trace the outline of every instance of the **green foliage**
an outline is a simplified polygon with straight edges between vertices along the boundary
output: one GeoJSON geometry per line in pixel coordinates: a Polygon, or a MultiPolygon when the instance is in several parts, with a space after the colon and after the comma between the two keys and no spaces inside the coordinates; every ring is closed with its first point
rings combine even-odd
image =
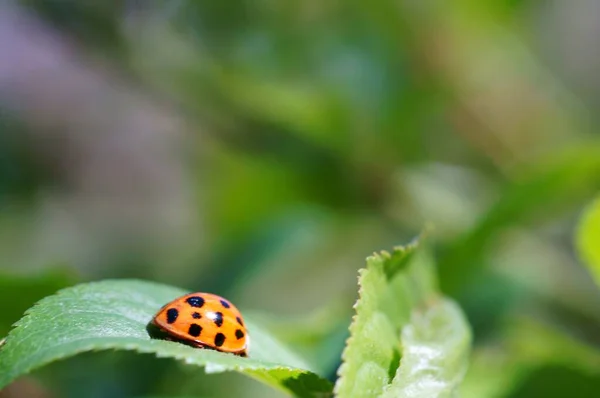
{"type": "MultiPolygon", "coordinates": [[[[0,352],[0,388],[22,375],[51,362],[83,352],[112,349],[151,353],[159,357],[179,359],[187,364],[205,367],[207,373],[236,371],[299,397],[331,396],[332,384],[309,370],[309,365],[282,344],[248,313],[245,320],[253,340],[249,359],[209,350],[200,350],[175,342],[153,339],[149,333],[148,324],[161,305],[187,292],[172,287],[136,280],[106,280],[65,289],[42,300],[28,311],[11,332],[0,352]]],[[[337,397],[421,396],[443,397],[454,392],[465,371],[470,340],[469,330],[459,309],[451,302],[440,297],[437,291],[432,262],[428,255],[415,244],[395,248],[392,253],[382,252],[367,258],[367,268],[360,271],[360,297],[356,305],[356,315],[350,328],[351,335],[343,354],[336,390],[337,397]]]]}
{"type": "Polygon", "coordinates": [[[465,371],[470,340],[470,332],[460,311],[454,304],[441,298],[437,291],[431,260],[424,251],[416,251],[417,243],[404,248],[396,248],[392,253],[382,252],[369,257],[366,269],[361,270],[359,281],[360,287],[359,298],[355,306],[356,315],[350,328],[351,335],[343,355],[343,360],[335,390],[338,397],[376,397],[411,396],[443,397],[454,392],[465,371]],[[438,390],[428,387],[429,383],[437,386],[438,390]]]}
{"type": "Polygon", "coordinates": [[[571,147],[554,154],[550,158],[527,171],[522,171],[517,182],[509,184],[503,189],[500,197],[468,232],[452,243],[444,256],[440,260],[440,282],[445,293],[455,294],[467,283],[472,280],[483,264],[482,258],[486,252],[488,243],[508,226],[524,222],[530,222],[557,209],[574,209],[578,203],[599,187],[600,163],[600,143],[593,141],[580,146],[571,147]]]}
{"type": "MultiPolygon", "coordinates": [[[[547,384],[556,388],[555,379],[575,374],[580,374],[569,381],[563,380],[563,388],[568,388],[571,392],[562,396],[580,396],[581,379],[593,377],[600,365],[600,352],[595,348],[579,340],[574,336],[569,336],[551,324],[530,317],[520,316],[508,318],[505,323],[502,350],[492,349],[474,350],[469,367],[470,375],[460,388],[461,397],[513,397],[515,391],[540,370],[549,368],[558,369],[570,369],[564,375],[556,374],[553,380],[547,380],[547,384]]],[[[528,396],[547,397],[547,386],[540,386],[538,394],[533,393],[528,396]]]]}
{"type": "MultiPolygon", "coordinates": [[[[584,268],[572,266],[571,217],[600,190],[600,142],[593,112],[600,92],[587,46],[569,45],[594,40],[594,18],[579,18],[580,29],[572,29],[575,8],[525,0],[325,2],[314,1],[221,3],[192,1],[80,2],[73,0],[23,0],[0,5],[0,30],[6,26],[6,59],[39,59],[36,68],[22,68],[22,62],[8,62],[1,74],[9,83],[0,103],[0,300],[6,304],[0,312],[0,385],[49,362],[88,350],[123,349],[180,359],[181,364],[127,353],[84,355],[56,364],[10,385],[8,395],[99,396],[126,397],[279,397],[282,392],[299,396],[332,395],[332,385],[316,374],[334,378],[344,349],[337,389],[341,397],[454,396],[465,369],[471,336],[462,314],[442,293],[459,301],[476,338],[460,394],[461,398],[596,396],[598,391],[600,303],[599,199],[584,213],[575,240],[584,268]],[[250,360],[149,339],[143,326],[155,309],[181,290],[128,281],[110,282],[113,278],[134,278],[222,293],[248,308],[262,308],[263,314],[245,312],[254,340],[250,360]],[[428,252],[414,246],[372,256],[360,274],[360,295],[349,331],[357,269],[362,267],[363,254],[412,234],[426,221],[439,227],[436,276],[428,252]],[[79,286],[48,298],[29,312],[2,347],[11,326],[35,302],[74,282],[44,274],[45,265],[56,260],[69,265],[85,280],[106,280],[104,290],[91,294],[95,284],[79,286]],[[13,277],[14,269],[41,270],[37,277],[13,277]],[[27,384],[40,384],[41,394],[28,394],[27,384]],[[561,31],[561,40],[538,40],[561,31]],[[148,308],[134,297],[151,297],[148,308]],[[206,376],[203,371],[234,371],[206,376]]],[[[594,15],[592,2],[578,3],[577,15],[594,15]]]]}
{"type": "Polygon", "coordinates": [[[577,231],[576,242],[580,255],[584,262],[589,268],[598,285],[600,285],[600,196],[595,201],[591,203],[584,213],[582,217],[577,231]]]}
{"type": "Polygon", "coordinates": [[[467,369],[470,341],[470,333],[466,320],[458,306],[449,300],[441,299],[422,310],[414,311],[410,324],[405,327],[402,332],[403,355],[401,365],[389,389],[383,394],[383,398],[405,398],[454,397],[467,369]]]}
{"type": "Polygon", "coordinates": [[[161,306],[186,292],[179,289],[147,282],[132,280],[109,280],[100,282],[85,284],[66,289],[44,299],[28,311],[26,316],[19,321],[0,351],[0,389],[17,377],[54,361],[84,352],[111,349],[130,350],[166,358],[175,358],[188,364],[205,367],[207,373],[236,371],[264,382],[269,385],[295,394],[300,397],[310,397],[329,392],[331,384],[310,371],[305,363],[250,319],[246,319],[252,338],[251,358],[243,358],[210,350],[200,350],[178,343],[152,339],[147,330],[148,323],[161,306]]]}

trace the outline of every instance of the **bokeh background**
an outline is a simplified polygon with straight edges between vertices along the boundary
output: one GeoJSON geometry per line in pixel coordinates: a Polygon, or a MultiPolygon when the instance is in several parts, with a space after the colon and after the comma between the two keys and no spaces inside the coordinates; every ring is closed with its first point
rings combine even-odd
{"type": "MultiPolygon", "coordinates": [[[[596,397],[600,388],[600,293],[574,252],[573,232],[582,208],[600,187],[600,78],[600,3],[593,0],[472,0],[274,1],[113,0],[109,1],[25,0],[0,3],[0,303],[0,337],[38,299],[68,285],[106,278],[141,278],[224,295],[245,310],[256,312],[280,338],[293,346],[325,376],[334,379],[356,296],[356,276],[367,254],[409,241],[429,223],[435,226],[432,242],[438,259],[441,288],[462,305],[475,332],[473,357],[462,391],[462,397],[596,397]]],[[[49,366],[1,391],[0,397],[282,397],[279,393],[237,374],[211,375],[172,362],[126,353],[91,353],[49,366]]]]}

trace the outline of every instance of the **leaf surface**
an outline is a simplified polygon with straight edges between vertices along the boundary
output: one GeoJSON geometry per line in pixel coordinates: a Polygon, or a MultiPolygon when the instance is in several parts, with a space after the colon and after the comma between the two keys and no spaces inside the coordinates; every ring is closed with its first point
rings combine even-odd
{"type": "Polygon", "coordinates": [[[356,314],[350,327],[350,337],[342,357],[343,363],[338,372],[339,378],[335,387],[336,396],[340,398],[401,397],[448,397],[452,395],[463,377],[470,348],[470,331],[458,306],[439,295],[433,261],[429,254],[416,242],[405,247],[397,247],[391,253],[383,252],[375,254],[367,259],[367,267],[359,272],[359,298],[355,306],[356,314]],[[418,355],[419,351],[429,351],[431,355],[428,360],[418,355]],[[438,390],[431,388],[434,384],[439,386],[438,390]]]}
{"type": "Polygon", "coordinates": [[[244,316],[252,342],[250,358],[243,358],[210,350],[196,349],[180,343],[151,338],[147,326],[155,313],[166,303],[188,292],[173,287],[137,280],[107,280],[74,286],[47,297],[31,308],[11,332],[0,351],[0,389],[22,375],[54,361],[84,352],[110,349],[129,350],[165,358],[173,358],[189,364],[204,367],[207,373],[236,371],[299,397],[326,397],[331,395],[331,383],[310,371],[307,364],[253,321],[251,316],[244,316]]]}
{"type": "Polygon", "coordinates": [[[451,301],[443,299],[427,307],[424,311],[414,311],[410,324],[402,330],[403,355],[402,361],[397,373],[390,386],[383,395],[383,398],[408,398],[455,397],[459,386],[463,379],[467,368],[469,350],[471,339],[470,329],[459,307],[451,301]]]}

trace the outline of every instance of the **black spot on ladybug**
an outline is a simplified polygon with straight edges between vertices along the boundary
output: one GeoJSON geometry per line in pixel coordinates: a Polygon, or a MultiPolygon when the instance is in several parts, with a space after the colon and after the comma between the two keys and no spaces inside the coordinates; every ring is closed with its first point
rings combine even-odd
{"type": "Polygon", "coordinates": [[[189,305],[196,308],[200,308],[204,305],[205,301],[202,297],[198,296],[194,296],[187,298],[186,301],[189,305]]]}
{"type": "Polygon", "coordinates": [[[225,335],[222,333],[217,333],[214,339],[214,342],[216,347],[220,347],[224,344],[225,340],[225,335]]]}
{"type": "Polygon", "coordinates": [[[221,305],[225,308],[230,308],[230,304],[225,300],[220,300],[221,305]]]}
{"type": "Polygon", "coordinates": [[[198,337],[201,333],[202,332],[202,328],[200,325],[196,324],[191,324],[188,331],[189,334],[194,337],[198,337]]]}
{"type": "Polygon", "coordinates": [[[173,308],[169,308],[166,313],[167,319],[167,323],[171,324],[175,322],[177,319],[179,314],[177,309],[173,308]]]}
{"type": "Polygon", "coordinates": [[[238,340],[239,340],[244,337],[244,332],[242,330],[238,329],[237,329],[235,333],[235,335],[237,339],[238,340]]]}
{"type": "Polygon", "coordinates": [[[215,312],[214,318],[213,320],[215,324],[219,327],[221,327],[223,323],[223,314],[220,312],[215,312]]]}
{"type": "Polygon", "coordinates": [[[202,318],[201,314],[197,312],[193,312],[192,315],[192,316],[194,319],[198,319],[202,318]]]}
{"type": "Polygon", "coordinates": [[[237,322],[242,326],[244,326],[244,325],[240,317],[236,317],[237,322]]]}

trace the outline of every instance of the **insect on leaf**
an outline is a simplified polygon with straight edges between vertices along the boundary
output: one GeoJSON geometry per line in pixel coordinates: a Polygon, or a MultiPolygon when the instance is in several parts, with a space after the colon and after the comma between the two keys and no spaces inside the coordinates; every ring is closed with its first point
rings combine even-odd
{"type": "Polygon", "coordinates": [[[180,343],[151,338],[146,327],[155,313],[166,303],[188,292],[168,286],[136,280],[107,280],[99,282],[84,284],[65,289],[43,299],[29,310],[9,334],[4,345],[0,349],[0,389],[19,377],[54,361],[85,352],[112,349],[133,351],[165,358],[174,358],[192,366],[203,366],[208,373],[228,371],[236,371],[298,397],[326,397],[331,395],[332,384],[309,370],[309,366],[252,320],[252,316],[246,316],[246,324],[253,341],[249,359],[211,350],[193,348],[180,343]]]}

